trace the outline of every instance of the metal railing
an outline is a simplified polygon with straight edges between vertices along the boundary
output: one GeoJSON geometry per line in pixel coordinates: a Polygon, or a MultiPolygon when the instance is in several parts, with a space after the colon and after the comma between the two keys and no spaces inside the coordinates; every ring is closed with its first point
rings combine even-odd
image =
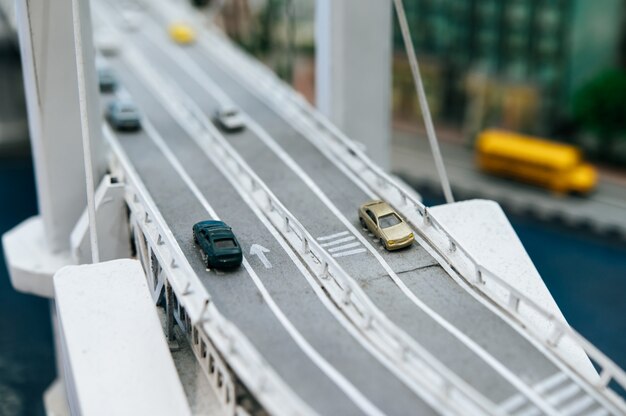
{"type": "Polygon", "coordinates": [[[528,332],[551,351],[576,374],[622,411],[626,411],[626,402],[608,385],[613,381],[626,391],[626,373],[610,359],[570,326],[512,286],[505,280],[476,260],[429,211],[427,207],[408,190],[369,159],[360,145],[350,139],[269,69],[237,48],[222,33],[209,31],[216,58],[220,59],[229,64],[233,71],[242,74],[241,78],[255,89],[264,88],[264,95],[277,101],[269,104],[277,111],[288,115],[294,121],[310,119],[309,126],[318,129],[318,137],[325,139],[327,148],[333,151],[343,163],[373,189],[377,191],[405,216],[428,245],[437,252],[448,265],[459,272],[460,276],[472,287],[489,298],[504,311],[519,320],[523,328],[534,328],[528,332]],[[583,350],[599,370],[600,377],[596,380],[581,372],[570,361],[559,347],[568,340],[583,350]],[[550,326],[550,332],[543,331],[532,322],[533,317],[542,317],[550,326]]]}
{"type": "Polygon", "coordinates": [[[137,173],[109,128],[106,124],[103,128],[105,138],[111,147],[114,157],[112,171],[126,183],[126,201],[133,215],[140,219],[135,224],[140,227],[148,245],[157,258],[178,302],[182,305],[192,324],[204,332],[238,376],[264,407],[271,413],[289,415],[314,413],[282,380],[264,360],[243,334],[218,311],[211,299],[210,295],[202,284],[185,257],[176,240],[137,173]]]}

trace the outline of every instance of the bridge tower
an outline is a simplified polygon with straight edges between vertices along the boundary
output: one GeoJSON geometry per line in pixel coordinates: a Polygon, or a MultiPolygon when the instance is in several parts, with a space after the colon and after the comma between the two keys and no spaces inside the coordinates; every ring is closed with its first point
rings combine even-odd
{"type": "Polygon", "coordinates": [[[392,27],[392,1],[368,0],[317,0],[315,22],[316,64],[316,104],[320,111],[350,137],[364,144],[371,158],[384,168],[389,166],[391,85],[392,27]]]}

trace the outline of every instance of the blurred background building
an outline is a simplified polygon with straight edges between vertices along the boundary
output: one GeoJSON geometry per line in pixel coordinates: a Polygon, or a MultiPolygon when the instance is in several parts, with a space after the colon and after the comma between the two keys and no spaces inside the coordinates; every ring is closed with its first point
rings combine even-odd
{"type": "MultiPolygon", "coordinates": [[[[611,162],[626,163],[626,124],[622,121],[608,132],[598,132],[598,125],[606,125],[606,116],[583,117],[576,110],[576,97],[601,107],[616,100],[605,95],[616,88],[611,87],[588,98],[580,91],[610,70],[621,69],[608,83],[621,83],[626,77],[626,0],[412,0],[405,4],[433,115],[442,139],[471,145],[476,134],[484,128],[496,126],[520,132],[550,137],[579,144],[594,157],[610,156],[611,162]],[[609,143],[602,152],[602,143],[609,143]]],[[[257,0],[248,2],[237,0],[222,9],[224,27],[231,37],[268,64],[312,101],[314,96],[314,0],[257,0]]],[[[393,107],[394,128],[420,134],[421,116],[399,30],[394,18],[393,107]]]]}

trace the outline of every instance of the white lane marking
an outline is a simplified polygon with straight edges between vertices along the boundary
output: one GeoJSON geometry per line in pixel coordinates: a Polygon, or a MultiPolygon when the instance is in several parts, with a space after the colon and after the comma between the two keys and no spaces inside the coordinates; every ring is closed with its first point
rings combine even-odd
{"type": "Polygon", "coordinates": [[[536,384],[533,388],[539,393],[543,393],[558,385],[564,381],[568,378],[566,374],[562,372],[558,372],[550,376],[536,384]]]}
{"type": "Polygon", "coordinates": [[[520,411],[515,413],[515,416],[540,416],[541,412],[538,408],[534,406],[529,404],[529,407],[525,408],[520,411]]]}
{"type": "MultiPolygon", "coordinates": [[[[382,415],[383,413],[377,408],[340,373],[314,349],[288,319],[277,305],[244,256],[242,264],[251,277],[275,316],[302,350],[316,365],[322,371],[349,397],[353,400],[356,406],[365,412],[372,415],[382,415]]],[[[208,213],[215,219],[220,218],[185,170],[151,123],[146,119],[144,123],[144,129],[164,155],[208,213]]],[[[230,174],[225,176],[230,180],[230,174]]]]}
{"type": "Polygon", "coordinates": [[[600,408],[593,412],[586,415],[587,416],[609,416],[610,414],[606,409],[602,408],[600,408]]]}
{"type": "Polygon", "coordinates": [[[257,256],[262,263],[266,270],[272,268],[272,264],[270,262],[267,258],[265,253],[269,253],[271,251],[270,250],[258,244],[253,244],[250,248],[250,255],[253,256],[257,256]]]}
{"type": "Polygon", "coordinates": [[[567,385],[564,387],[556,391],[549,395],[547,401],[554,406],[558,406],[559,405],[568,399],[576,395],[581,389],[578,385],[572,383],[567,385]]]}
{"type": "Polygon", "coordinates": [[[361,245],[359,242],[356,242],[352,243],[346,244],[336,247],[335,247],[328,249],[329,254],[330,253],[334,253],[340,251],[346,250],[351,248],[358,247],[361,245]]]}
{"type": "MultiPolygon", "coordinates": [[[[322,191],[317,185],[287,153],[259,124],[242,111],[241,115],[247,126],[309,187],[335,216],[368,248],[396,284],[407,297],[434,320],[480,357],[514,386],[526,395],[546,413],[552,415],[556,412],[548,406],[536,392],[532,391],[523,381],[476,342],[438,314],[423,302],[410,290],[378,252],[358,231],[352,224],[322,191]]],[[[194,61],[188,58],[191,63],[183,65],[179,60],[181,68],[188,72],[209,94],[216,94],[215,90],[223,91],[209,76],[202,71],[194,61]]]]}
{"type": "Polygon", "coordinates": [[[351,241],[356,239],[357,238],[353,236],[349,236],[347,237],[342,238],[329,242],[320,244],[321,247],[328,247],[332,246],[351,241]]]}
{"type": "Polygon", "coordinates": [[[364,248],[358,248],[360,249],[356,249],[344,252],[340,252],[338,253],[332,254],[332,257],[336,258],[343,257],[360,253],[362,253],[368,251],[364,248]]]}
{"type": "Polygon", "coordinates": [[[565,407],[561,411],[564,416],[570,416],[575,415],[580,413],[586,409],[594,403],[594,399],[590,396],[586,395],[574,401],[565,407]]]}
{"type": "Polygon", "coordinates": [[[349,234],[349,231],[343,231],[337,233],[317,238],[318,241],[325,241],[329,240],[349,234]]]}
{"type": "Polygon", "coordinates": [[[498,406],[499,410],[503,413],[511,413],[515,410],[521,407],[523,404],[528,402],[526,398],[520,394],[515,394],[507,399],[498,406]]]}

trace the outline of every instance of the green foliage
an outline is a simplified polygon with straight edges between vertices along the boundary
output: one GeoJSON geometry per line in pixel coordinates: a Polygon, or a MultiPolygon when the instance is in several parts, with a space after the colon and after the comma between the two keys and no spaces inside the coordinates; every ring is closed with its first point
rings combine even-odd
{"type": "Polygon", "coordinates": [[[626,71],[616,69],[603,72],[586,84],[575,94],[573,103],[574,117],[581,127],[594,132],[604,141],[612,141],[616,135],[626,132],[626,71]]]}

